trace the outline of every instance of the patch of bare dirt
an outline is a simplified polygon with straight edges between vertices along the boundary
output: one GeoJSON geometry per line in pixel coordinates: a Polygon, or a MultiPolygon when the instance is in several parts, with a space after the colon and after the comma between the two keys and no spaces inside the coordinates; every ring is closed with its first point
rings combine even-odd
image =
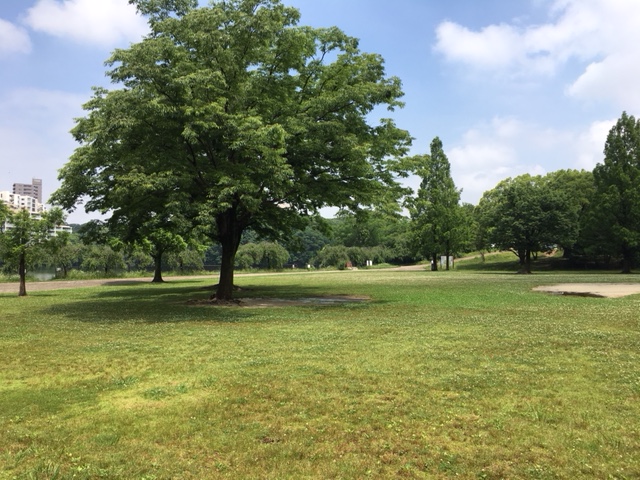
{"type": "Polygon", "coordinates": [[[559,295],[569,295],[608,298],[618,298],[630,295],[640,294],[640,284],[614,283],[566,283],[568,284],[547,285],[536,287],[532,290],[559,295]]]}
{"type": "Polygon", "coordinates": [[[249,307],[258,308],[296,306],[332,306],[353,303],[362,303],[370,300],[370,297],[346,295],[334,295],[332,296],[319,296],[290,299],[280,298],[264,298],[260,297],[252,298],[240,298],[229,301],[222,302],[215,300],[192,300],[188,304],[204,305],[249,307]]]}

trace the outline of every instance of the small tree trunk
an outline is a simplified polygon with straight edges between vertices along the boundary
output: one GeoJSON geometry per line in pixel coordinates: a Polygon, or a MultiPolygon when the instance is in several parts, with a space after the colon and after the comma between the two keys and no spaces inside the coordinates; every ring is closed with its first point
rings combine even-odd
{"type": "Polygon", "coordinates": [[[162,252],[152,256],[154,263],[154,276],[151,283],[163,283],[164,281],[162,277],[162,252]]]}
{"type": "Polygon", "coordinates": [[[632,257],[632,253],[630,249],[626,247],[623,247],[622,251],[623,255],[622,268],[621,274],[630,274],[632,269],[632,263],[633,259],[632,257]]]}
{"type": "Polygon", "coordinates": [[[449,256],[450,256],[449,241],[447,240],[445,255],[446,257],[446,271],[449,271],[450,269],[449,256]]]}
{"type": "Polygon", "coordinates": [[[22,252],[19,257],[19,296],[27,296],[26,287],[26,257],[25,252],[22,252]]]}

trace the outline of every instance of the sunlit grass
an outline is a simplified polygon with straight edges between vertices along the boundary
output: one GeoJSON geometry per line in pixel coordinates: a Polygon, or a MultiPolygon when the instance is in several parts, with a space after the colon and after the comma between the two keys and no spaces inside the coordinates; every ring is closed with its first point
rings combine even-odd
{"type": "Polygon", "coordinates": [[[296,298],[338,294],[370,296],[370,302],[324,307],[249,308],[215,307],[187,301],[207,298],[213,279],[183,280],[161,285],[143,284],[33,293],[28,298],[0,295],[0,347],[3,351],[0,376],[0,478],[451,478],[638,478],[640,474],[640,343],[639,296],[611,299],[554,296],[530,291],[533,286],[552,283],[636,281],[635,276],[549,274],[526,276],[492,273],[359,271],[316,274],[237,277],[243,296],[296,298]]]}

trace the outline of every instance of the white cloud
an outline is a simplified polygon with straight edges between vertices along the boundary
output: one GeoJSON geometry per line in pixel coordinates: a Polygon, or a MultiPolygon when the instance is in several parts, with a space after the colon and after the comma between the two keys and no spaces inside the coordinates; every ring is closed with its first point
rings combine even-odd
{"type": "Polygon", "coordinates": [[[485,191],[492,189],[500,180],[526,173],[538,174],[545,169],[535,163],[531,166],[524,165],[518,146],[524,135],[526,128],[521,122],[512,118],[501,118],[497,117],[491,121],[478,125],[466,132],[459,144],[445,150],[451,164],[452,176],[457,186],[463,189],[462,197],[464,201],[475,204],[485,191]]]}
{"type": "Polygon", "coordinates": [[[442,53],[450,60],[488,68],[503,68],[515,61],[523,54],[519,33],[514,27],[507,25],[491,25],[476,33],[455,23],[446,21],[440,24],[436,32],[438,40],[436,49],[442,53]]]}
{"type": "Polygon", "coordinates": [[[607,136],[610,130],[615,124],[617,119],[601,121],[594,122],[583,132],[578,134],[576,143],[574,144],[575,154],[574,168],[589,170],[593,170],[597,163],[602,163],[604,158],[604,147],[607,136]]]}
{"type": "Polygon", "coordinates": [[[78,42],[86,42],[101,46],[110,47],[122,41],[136,41],[148,31],[147,24],[143,17],[137,15],[135,7],[128,4],[127,0],[38,0],[37,4],[28,11],[24,22],[32,29],[56,36],[71,39],[78,42]]]}
{"type": "Polygon", "coordinates": [[[460,63],[470,67],[509,76],[551,75],[572,59],[584,65],[584,69],[571,83],[567,90],[568,94],[580,100],[597,100],[609,102],[627,109],[640,108],[640,93],[634,84],[640,73],[640,29],[637,24],[640,17],[640,2],[636,0],[554,0],[549,7],[549,22],[538,25],[521,25],[517,21],[511,24],[489,25],[478,31],[447,21],[440,24],[436,31],[437,40],[434,49],[451,62],[460,63]]]}
{"type": "Polygon", "coordinates": [[[571,96],[586,102],[592,102],[599,101],[611,104],[621,109],[635,111],[640,110],[640,90],[638,86],[638,78],[640,78],[640,52],[627,52],[618,54],[613,54],[601,61],[591,63],[579,77],[567,88],[567,93],[571,96]]]}
{"type": "Polygon", "coordinates": [[[554,130],[514,118],[496,117],[490,121],[478,124],[466,132],[460,141],[449,148],[445,144],[445,152],[450,160],[453,179],[457,186],[463,189],[462,199],[475,205],[485,191],[494,188],[499,181],[527,173],[534,175],[541,175],[563,168],[592,170],[598,162],[602,162],[604,143],[611,127],[615,124],[616,120],[596,121],[585,127],[572,130],[554,130]]]}
{"type": "Polygon", "coordinates": [[[5,20],[0,19],[0,56],[12,53],[29,53],[31,50],[31,42],[27,32],[23,29],[5,20]]]}

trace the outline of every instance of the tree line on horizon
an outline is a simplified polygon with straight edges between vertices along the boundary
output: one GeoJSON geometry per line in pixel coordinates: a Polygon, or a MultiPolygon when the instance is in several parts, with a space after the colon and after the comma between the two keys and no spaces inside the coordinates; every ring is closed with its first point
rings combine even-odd
{"type": "Polygon", "coordinates": [[[521,273],[531,273],[531,261],[538,253],[561,250],[570,267],[603,265],[619,267],[623,273],[630,273],[640,254],[640,121],[624,112],[609,133],[604,146],[604,160],[591,171],[579,170],[560,170],[537,176],[526,174],[500,181],[494,188],[485,192],[476,206],[460,203],[460,193],[450,177],[449,165],[438,137],[431,143],[431,155],[422,158],[422,169],[417,171],[423,178],[416,199],[409,202],[414,234],[426,258],[460,253],[460,245],[473,246],[470,250],[485,251],[492,249],[512,251],[517,257],[521,273]]]}

